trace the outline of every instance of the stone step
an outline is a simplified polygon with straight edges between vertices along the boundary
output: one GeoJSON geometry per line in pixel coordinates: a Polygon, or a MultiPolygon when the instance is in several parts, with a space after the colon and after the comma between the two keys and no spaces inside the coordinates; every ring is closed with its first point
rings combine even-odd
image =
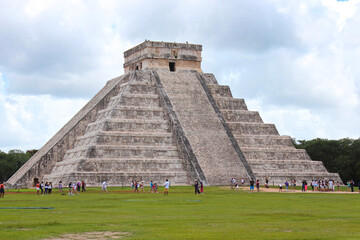
{"type": "Polygon", "coordinates": [[[99,158],[95,159],[89,158],[74,158],[67,161],[57,163],[53,171],[55,172],[80,171],[91,171],[95,172],[100,171],[107,171],[111,170],[115,171],[139,172],[137,171],[147,172],[151,172],[161,170],[166,170],[172,172],[184,172],[184,167],[181,159],[135,159],[127,158],[123,159],[113,158],[99,158]]]}
{"type": "Polygon", "coordinates": [[[267,148],[241,148],[242,151],[246,158],[246,159],[251,160],[304,160],[311,160],[306,151],[307,150],[301,149],[295,149],[279,148],[275,149],[267,148]]]}
{"type": "Polygon", "coordinates": [[[103,131],[101,132],[93,132],[90,134],[85,135],[77,138],[74,147],[86,145],[93,145],[97,144],[104,145],[159,145],[164,146],[175,145],[172,138],[172,134],[168,132],[123,132],[115,131],[107,132],[103,131]]]}
{"type": "Polygon", "coordinates": [[[217,105],[220,110],[248,110],[245,102],[244,99],[240,99],[227,97],[214,97],[215,101],[217,105]]]}
{"type": "Polygon", "coordinates": [[[122,131],[126,132],[133,131],[140,132],[138,131],[151,132],[169,132],[169,126],[167,121],[163,119],[164,120],[156,120],[134,119],[119,119],[112,118],[103,120],[88,124],[86,131],[86,133],[97,131],[122,131]]]}
{"type": "Polygon", "coordinates": [[[238,143],[240,147],[271,147],[275,148],[278,147],[278,148],[282,147],[289,148],[293,148],[294,146],[292,140],[289,136],[269,135],[238,135],[234,134],[234,136],[238,143]]]}
{"type": "Polygon", "coordinates": [[[207,85],[210,91],[214,98],[215,97],[231,97],[232,99],[232,94],[230,89],[229,86],[223,85],[211,84],[209,84],[207,85]]]}
{"type": "Polygon", "coordinates": [[[279,134],[274,124],[256,123],[235,122],[227,122],[228,125],[234,135],[279,135],[279,134]]]}
{"type": "Polygon", "coordinates": [[[241,110],[221,110],[222,114],[226,121],[231,122],[246,122],[259,123],[263,123],[263,122],[260,116],[259,112],[255,111],[241,110]]]}
{"type": "Polygon", "coordinates": [[[298,160],[280,160],[276,161],[260,160],[250,160],[252,161],[248,161],[253,171],[274,172],[290,172],[294,171],[315,172],[325,172],[327,171],[322,162],[320,161],[298,160]]]}
{"type": "Polygon", "coordinates": [[[134,119],[153,119],[151,120],[160,119],[164,119],[164,116],[163,109],[159,107],[148,107],[130,106],[132,107],[126,106],[116,106],[118,107],[109,108],[99,111],[97,115],[97,120],[100,120],[106,118],[113,118],[134,119]]]}
{"type": "Polygon", "coordinates": [[[110,158],[114,157],[121,158],[179,158],[177,147],[173,146],[126,146],[102,145],[98,145],[94,146],[89,146],[79,147],[66,151],[64,158],[64,160],[81,157],[86,158],[110,158]]]}
{"type": "Polygon", "coordinates": [[[57,183],[62,180],[65,188],[70,181],[79,181],[84,180],[87,184],[88,187],[101,187],[101,183],[104,181],[107,181],[107,186],[130,186],[132,180],[143,181],[146,186],[148,187],[151,181],[158,183],[159,188],[157,189],[162,192],[164,188],[163,186],[166,179],[170,181],[171,186],[178,185],[187,185],[191,184],[189,180],[188,174],[185,172],[173,172],[163,171],[159,170],[159,171],[149,173],[147,172],[141,172],[141,171],[132,173],[124,172],[108,172],[104,171],[94,172],[85,172],[79,171],[68,174],[55,174],[45,175],[43,179],[49,182],[57,183]]]}
{"type": "Polygon", "coordinates": [[[159,96],[156,94],[134,94],[122,93],[116,96],[112,97],[111,98],[108,107],[116,105],[139,106],[152,107],[159,107],[160,105],[159,96]]]}
{"type": "Polygon", "coordinates": [[[157,89],[155,84],[154,83],[144,82],[136,82],[133,81],[129,82],[120,86],[120,90],[126,91],[126,92],[134,94],[153,94],[157,95],[157,89]]]}
{"type": "Polygon", "coordinates": [[[208,85],[212,84],[214,85],[218,85],[218,83],[214,75],[215,74],[209,73],[204,73],[203,75],[205,79],[206,84],[208,85]]]}

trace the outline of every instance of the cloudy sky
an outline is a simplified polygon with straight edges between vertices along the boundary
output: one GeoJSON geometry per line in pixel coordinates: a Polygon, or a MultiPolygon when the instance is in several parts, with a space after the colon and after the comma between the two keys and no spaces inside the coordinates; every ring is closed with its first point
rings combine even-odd
{"type": "Polygon", "coordinates": [[[245,99],[250,110],[258,110],[266,123],[275,123],[281,135],[288,135],[299,140],[318,138],[338,139],[347,137],[360,138],[360,0],[308,0],[214,1],[210,0],[152,1],[147,0],[119,1],[46,1],[30,0],[24,1],[0,0],[0,150],[5,151],[12,149],[38,149],[56,133],[78,110],[104,86],[106,81],[123,74],[123,52],[147,39],[161,41],[198,43],[203,45],[203,57],[202,68],[204,72],[214,73],[220,84],[230,85],[234,96],[245,99]]]}

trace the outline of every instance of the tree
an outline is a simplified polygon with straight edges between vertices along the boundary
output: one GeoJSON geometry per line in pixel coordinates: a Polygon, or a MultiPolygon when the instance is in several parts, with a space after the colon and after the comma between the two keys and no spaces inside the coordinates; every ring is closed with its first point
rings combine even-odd
{"type": "Polygon", "coordinates": [[[360,179],[360,139],[352,139],[346,138],[338,140],[334,140],[322,139],[319,138],[311,140],[302,140],[294,141],[295,148],[306,149],[311,159],[315,160],[322,161],[329,172],[337,172],[340,176],[344,183],[350,180],[355,180],[357,183],[360,179]]]}

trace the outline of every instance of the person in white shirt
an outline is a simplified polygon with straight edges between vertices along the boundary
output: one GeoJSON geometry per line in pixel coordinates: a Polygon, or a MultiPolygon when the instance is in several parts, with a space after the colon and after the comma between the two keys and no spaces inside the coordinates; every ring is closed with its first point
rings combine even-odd
{"type": "Polygon", "coordinates": [[[102,186],[102,192],[104,192],[104,190],[107,194],[107,188],[106,181],[103,181],[102,186]]]}
{"type": "Polygon", "coordinates": [[[164,185],[165,189],[164,190],[164,196],[167,195],[168,195],[169,185],[170,187],[170,183],[167,178],[166,181],[164,185]]]}

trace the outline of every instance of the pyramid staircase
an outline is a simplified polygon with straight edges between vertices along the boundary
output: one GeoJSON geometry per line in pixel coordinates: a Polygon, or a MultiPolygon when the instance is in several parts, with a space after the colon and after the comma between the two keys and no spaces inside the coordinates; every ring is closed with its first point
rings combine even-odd
{"type": "Polygon", "coordinates": [[[189,185],[189,177],[181,159],[163,108],[161,107],[156,85],[149,76],[148,72],[138,71],[131,75],[129,81],[119,84],[119,93],[111,98],[105,109],[98,111],[94,122],[87,125],[84,135],[77,137],[73,148],[66,151],[63,160],[56,163],[50,174],[44,175],[44,181],[57,182],[61,180],[66,183],[72,181],[86,180],[89,186],[94,185],[105,180],[111,185],[128,185],[133,180],[162,182],[168,179],[176,185],[189,185]]]}
{"type": "Polygon", "coordinates": [[[207,86],[218,107],[221,112],[244,155],[254,174],[256,179],[260,179],[262,183],[267,176],[271,184],[283,184],[286,180],[295,179],[299,182],[305,179],[308,181],[315,178],[324,178],[342,182],[338,174],[328,172],[321,161],[312,161],[304,149],[296,149],[293,144],[292,139],[288,136],[280,136],[274,124],[265,124],[257,111],[249,111],[243,98],[241,99],[233,98],[229,87],[218,84],[213,74],[204,74],[207,86]]]}

